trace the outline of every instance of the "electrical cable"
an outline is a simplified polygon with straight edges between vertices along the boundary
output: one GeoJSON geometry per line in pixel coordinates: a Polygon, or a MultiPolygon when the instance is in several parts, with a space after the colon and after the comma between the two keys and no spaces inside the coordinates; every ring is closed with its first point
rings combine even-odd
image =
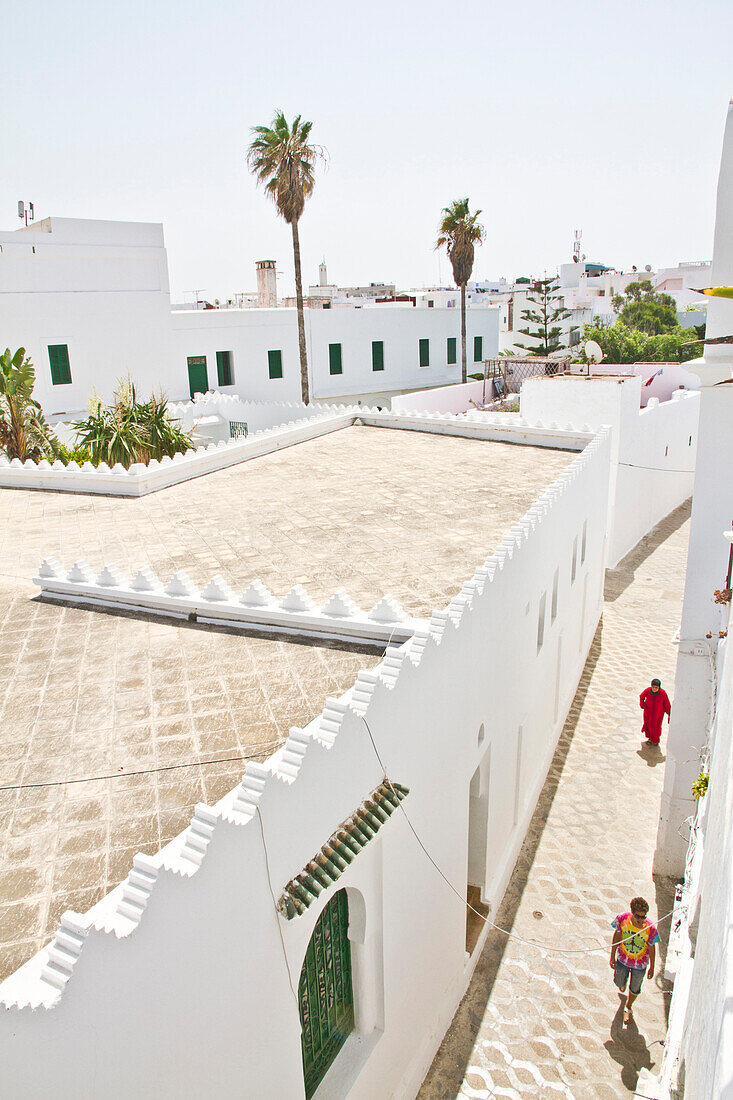
{"type": "MultiPolygon", "coordinates": [[[[376,755],[384,774],[384,779],[397,798],[408,825],[423,852],[439,874],[465,907],[469,909],[484,922],[508,937],[543,952],[547,952],[557,956],[566,956],[606,954],[610,949],[606,946],[590,949],[565,950],[557,949],[552,945],[526,939],[498,925],[471,905],[447,877],[426,848],[414,827],[390,780],[366,718],[361,715],[376,755]]],[[[672,917],[673,910],[657,919],[657,927],[662,921],[672,917]]],[[[619,945],[634,938],[630,936],[619,941],[619,945]]]]}
{"type": "Polygon", "coordinates": [[[649,466],[625,462],[619,461],[616,465],[632,468],[655,472],[670,472],[678,474],[694,474],[696,470],[692,469],[684,470],[649,466]]]}
{"type": "Polygon", "coordinates": [[[264,826],[259,806],[257,806],[255,810],[259,823],[262,840],[268,884],[272,900],[284,958],[288,975],[288,981],[298,1010],[300,1010],[299,1001],[293,983],[292,975],[285,945],[283,933],[282,929],[270,872],[267,844],[265,837],[264,826]]]}
{"type": "Polygon", "coordinates": [[[4,785],[0,786],[0,792],[7,791],[63,786],[87,782],[102,781],[157,773],[184,768],[193,768],[228,762],[241,762],[269,755],[272,746],[278,746],[284,743],[284,738],[274,741],[268,742],[261,748],[247,755],[241,755],[167,765],[130,771],[121,771],[105,775],[89,776],[58,780],[4,785]]]}

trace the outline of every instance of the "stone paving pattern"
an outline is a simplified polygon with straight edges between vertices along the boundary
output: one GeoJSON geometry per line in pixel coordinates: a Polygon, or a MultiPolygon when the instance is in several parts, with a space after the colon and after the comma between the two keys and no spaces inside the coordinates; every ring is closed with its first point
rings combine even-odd
{"type": "Polygon", "coordinates": [[[280,597],[296,582],[322,602],[342,585],[366,609],[390,591],[411,615],[427,615],[449,599],[529,505],[575,457],[570,453],[401,431],[355,427],[135,500],[0,488],[0,787],[114,774],[112,779],[0,791],[0,979],[11,972],[50,939],[65,908],[85,911],[126,875],[136,851],[153,852],[187,826],[196,801],[214,802],[239,781],[242,760],[153,772],[148,770],[216,758],[270,755],[294,725],[304,725],[319,713],[327,697],[348,690],[360,669],[377,663],[376,651],[236,634],[230,631],[40,602],[30,581],[43,557],[53,554],[68,566],[82,555],[96,569],[111,561],[129,573],[148,563],[164,578],[182,567],[200,584],[219,572],[240,591],[257,576],[280,597]]]}
{"type": "MultiPolygon", "coordinates": [[[[570,951],[603,947],[593,955],[561,955],[551,950],[544,952],[490,929],[468,990],[419,1093],[419,1099],[528,1097],[612,1100],[633,1094],[641,1067],[659,1067],[663,1049],[669,986],[659,977],[646,982],[634,1007],[635,1025],[623,1028],[623,1002],[613,984],[609,962],[612,918],[638,893],[651,902],[650,919],[657,920],[672,909],[674,883],[652,879],[652,862],[663,777],[666,722],[659,751],[643,745],[638,695],[656,674],[672,693],[676,656],[673,636],[680,623],[690,510],[685,505],[656,528],[607,578],[603,616],[535,814],[496,922],[519,937],[570,951]]],[[[660,922],[663,955],[669,930],[669,919],[660,922]]]]}

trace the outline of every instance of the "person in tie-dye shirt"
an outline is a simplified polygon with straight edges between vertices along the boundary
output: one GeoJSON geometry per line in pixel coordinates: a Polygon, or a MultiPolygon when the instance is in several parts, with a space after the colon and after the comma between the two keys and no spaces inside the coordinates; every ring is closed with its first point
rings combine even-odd
{"type": "Polygon", "coordinates": [[[636,897],[631,900],[630,910],[618,915],[612,922],[614,932],[609,963],[614,973],[614,983],[623,994],[628,982],[629,990],[624,1019],[626,1025],[632,1020],[632,1005],[640,992],[645,971],[650,979],[654,976],[656,945],[660,940],[656,926],[645,918],[650,907],[644,898],[636,897]]]}

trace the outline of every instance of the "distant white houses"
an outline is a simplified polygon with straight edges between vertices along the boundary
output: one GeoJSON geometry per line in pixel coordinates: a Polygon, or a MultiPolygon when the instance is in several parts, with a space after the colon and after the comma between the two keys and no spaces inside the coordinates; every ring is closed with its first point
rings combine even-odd
{"type": "MultiPolygon", "coordinates": [[[[664,268],[655,273],[650,269],[623,272],[599,263],[582,262],[561,264],[558,269],[557,286],[558,303],[571,312],[561,323],[563,347],[572,349],[581,344],[583,325],[601,320],[610,324],[617,318],[612,304],[614,296],[623,294],[631,283],[649,279],[654,290],[672,296],[677,304],[679,322],[686,325],[703,324],[705,317],[704,300],[694,291],[710,285],[710,261],[683,262],[674,267],[664,268]],[[699,307],[690,313],[690,306],[699,307]]],[[[482,298],[489,304],[499,308],[499,344],[501,350],[519,350],[518,344],[532,343],[519,329],[530,327],[522,318],[522,313],[533,304],[526,299],[532,294],[530,280],[526,278],[510,282],[503,278],[469,284],[469,301],[474,308],[482,298]]]]}
{"type": "MultiPolygon", "coordinates": [[[[92,388],[109,398],[120,376],[130,374],[143,395],[161,388],[171,400],[184,400],[196,392],[217,389],[253,400],[300,401],[300,375],[296,310],[277,306],[274,261],[263,261],[257,279],[272,308],[208,308],[171,309],[167,259],[162,225],[52,218],[17,231],[0,233],[0,329],[4,346],[25,347],[36,367],[36,394],[48,416],[84,411],[92,388]]],[[[350,308],[305,310],[312,399],[387,400],[394,394],[460,381],[460,312],[441,304],[430,310],[415,309],[412,302],[377,304],[366,295],[356,295],[350,308]]],[[[498,353],[498,309],[484,309],[468,312],[469,372],[498,353]]]]}

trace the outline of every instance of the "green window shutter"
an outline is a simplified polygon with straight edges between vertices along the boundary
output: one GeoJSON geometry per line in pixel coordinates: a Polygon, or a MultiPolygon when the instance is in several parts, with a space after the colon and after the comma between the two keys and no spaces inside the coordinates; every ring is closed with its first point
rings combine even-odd
{"type": "Polygon", "coordinates": [[[231,386],[233,383],[233,379],[231,361],[231,351],[220,351],[216,353],[218,384],[221,386],[231,386]]]}
{"type": "Polygon", "coordinates": [[[70,365],[67,345],[49,345],[48,350],[52,382],[53,385],[70,384],[72,381],[70,369],[70,365]]]}
{"type": "Polygon", "coordinates": [[[429,366],[429,339],[419,339],[419,363],[420,367],[425,367],[429,366]]]}
{"type": "Polygon", "coordinates": [[[339,343],[331,343],[329,346],[329,370],[331,375],[335,375],[342,374],[342,345],[339,343]]]}
{"type": "Polygon", "coordinates": [[[281,350],[268,350],[268,367],[270,379],[278,379],[283,377],[282,358],[282,354],[281,350]]]}
{"type": "Polygon", "coordinates": [[[474,362],[478,362],[482,361],[483,357],[482,350],[482,336],[474,336],[474,362]]]}
{"type": "Polygon", "coordinates": [[[372,341],[372,367],[373,371],[384,371],[384,348],[383,341],[372,341]]]}
{"type": "Polygon", "coordinates": [[[454,336],[453,338],[447,338],[447,365],[456,364],[457,363],[457,340],[454,336]]]}

